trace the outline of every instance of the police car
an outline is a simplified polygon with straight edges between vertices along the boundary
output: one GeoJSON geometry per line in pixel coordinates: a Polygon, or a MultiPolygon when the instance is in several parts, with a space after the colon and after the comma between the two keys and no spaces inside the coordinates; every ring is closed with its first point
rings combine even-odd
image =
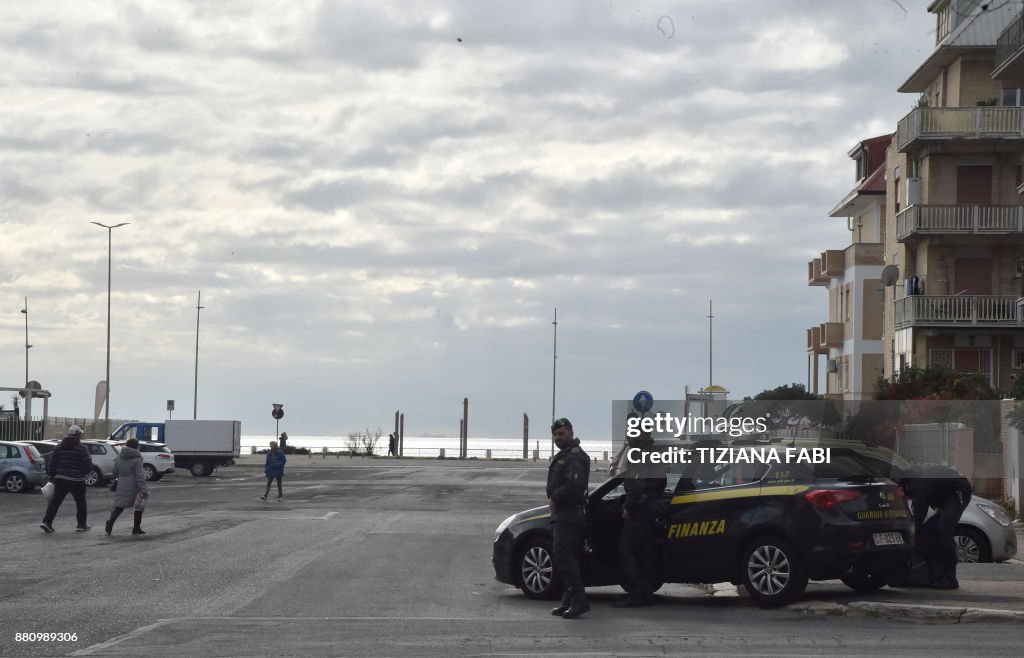
{"type": "MultiPolygon", "coordinates": [[[[839,579],[856,591],[871,591],[885,586],[890,574],[906,566],[912,549],[914,526],[900,487],[878,473],[895,459],[893,452],[857,441],[737,441],[726,445],[713,441],[684,444],[657,440],[657,450],[691,455],[691,463],[674,463],[664,466],[668,484],[660,500],[651,546],[653,551],[651,583],[703,583],[727,581],[744,585],[754,600],[764,607],[782,605],[801,596],[809,580],[839,579]],[[770,446],[780,449],[828,448],[828,463],[773,462],[763,457],[770,446]],[[705,448],[729,448],[728,459],[706,459],[705,448]],[[702,459],[694,458],[700,448],[702,459]]],[[[563,587],[552,560],[552,529],[548,507],[539,507],[510,516],[497,527],[492,558],[497,580],[517,586],[530,598],[558,598],[563,587]]],[[[588,524],[581,564],[585,586],[602,586],[622,584],[617,555],[624,491],[622,484],[630,466],[593,489],[588,496],[588,524]]]]}

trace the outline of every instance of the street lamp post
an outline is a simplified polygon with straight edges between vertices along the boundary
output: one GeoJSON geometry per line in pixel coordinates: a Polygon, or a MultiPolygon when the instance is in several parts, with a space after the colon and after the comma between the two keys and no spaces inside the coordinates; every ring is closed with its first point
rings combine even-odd
{"type": "Polygon", "coordinates": [[[196,337],[195,360],[194,391],[194,400],[193,419],[197,419],[197,404],[198,382],[198,368],[199,346],[199,329],[200,311],[204,308],[201,304],[201,289],[197,296],[197,314],[196,337]]]}
{"type": "Polygon", "coordinates": [[[25,315],[25,385],[27,389],[29,379],[29,350],[32,346],[28,341],[28,314],[27,295],[25,298],[25,307],[20,312],[25,315]]]}
{"type": "MultiPolygon", "coordinates": [[[[552,387],[552,424],[554,423],[556,410],[555,404],[556,402],[556,383],[557,361],[557,306],[554,310],[553,333],[553,357],[552,364],[553,368],[552,387]]],[[[551,448],[551,456],[554,452],[554,440],[552,436],[551,448]]]]}
{"type": "Polygon", "coordinates": [[[111,289],[112,241],[112,229],[128,225],[129,223],[125,222],[110,226],[98,222],[92,221],[91,223],[101,227],[108,231],[108,293],[107,316],[106,354],[105,405],[105,411],[104,420],[109,426],[109,421],[110,401],[109,397],[110,391],[110,339],[111,317],[111,289]]]}

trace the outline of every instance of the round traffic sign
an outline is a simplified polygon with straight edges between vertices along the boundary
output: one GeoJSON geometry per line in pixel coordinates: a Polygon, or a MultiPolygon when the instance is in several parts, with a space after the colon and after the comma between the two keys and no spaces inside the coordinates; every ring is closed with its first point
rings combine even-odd
{"type": "Polygon", "coordinates": [[[634,397],[632,403],[634,409],[641,413],[647,413],[653,406],[653,395],[649,392],[645,390],[640,390],[634,397]]]}

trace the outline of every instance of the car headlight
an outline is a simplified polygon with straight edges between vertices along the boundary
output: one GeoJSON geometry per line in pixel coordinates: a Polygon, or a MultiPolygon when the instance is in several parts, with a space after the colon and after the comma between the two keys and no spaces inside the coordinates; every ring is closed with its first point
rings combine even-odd
{"type": "Polygon", "coordinates": [[[1006,510],[998,506],[985,505],[978,503],[977,507],[996,522],[1005,527],[1009,527],[1012,523],[1012,520],[1006,510]]]}
{"type": "Polygon", "coordinates": [[[516,515],[512,515],[502,521],[496,529],[495,540],[509,527],[515,518],[516,515]]]}

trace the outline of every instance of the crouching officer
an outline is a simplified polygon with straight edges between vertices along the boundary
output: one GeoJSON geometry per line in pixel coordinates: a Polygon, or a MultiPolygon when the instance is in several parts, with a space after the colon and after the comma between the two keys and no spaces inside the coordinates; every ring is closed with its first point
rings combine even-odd
{"type": "Polygon", "coordinates": [[[956,569],[958,561],[955,540],[956,527],[972,496],[972,488],[970,482],[955,470],[938,464],[916,464],[893,475],[893,479],[901,485],[912,505],[918,548],[928,556],[929,568],[931,575],[931,587],[939,589],[955,589],[959,586],[956,576],[956,569]],[[928,507],[934,508],[937,514],[925,523],[928,507]]]}
{"type": "Polygon", "coordinates": [[[619,539],[618,550],[619,560],[628,596],[614,603],[615,608],[646,606],[654,603],[651,579],[654,564],[653,545],[655,520],[657,509],[656,503],[666,487],[665,469],[659,464],[650,463],[649,458],[654,443],[649,434],[643,433],[638,437],[630,439],[628,448],[624,455],[625,478],[623,484],[626,494],[622,513],[623,523],[619,539]]]}
{"type": "Polygon", "coordinates": [[[554,457],[549,467],[546,489],[553,527],[553,557],[555,566],[562,578],[565,585],[561,605],[553,609],[551,614],[568,619],[576,618],[590,610],[583,586],[579,561],[582,537],[585,526],[585,508],[590,469],[590,459],[580,446],[580,441],[573,436],[573,428],[569,420],[561,417],[551,425],[553,439],[559,451],[554,457]]]}

